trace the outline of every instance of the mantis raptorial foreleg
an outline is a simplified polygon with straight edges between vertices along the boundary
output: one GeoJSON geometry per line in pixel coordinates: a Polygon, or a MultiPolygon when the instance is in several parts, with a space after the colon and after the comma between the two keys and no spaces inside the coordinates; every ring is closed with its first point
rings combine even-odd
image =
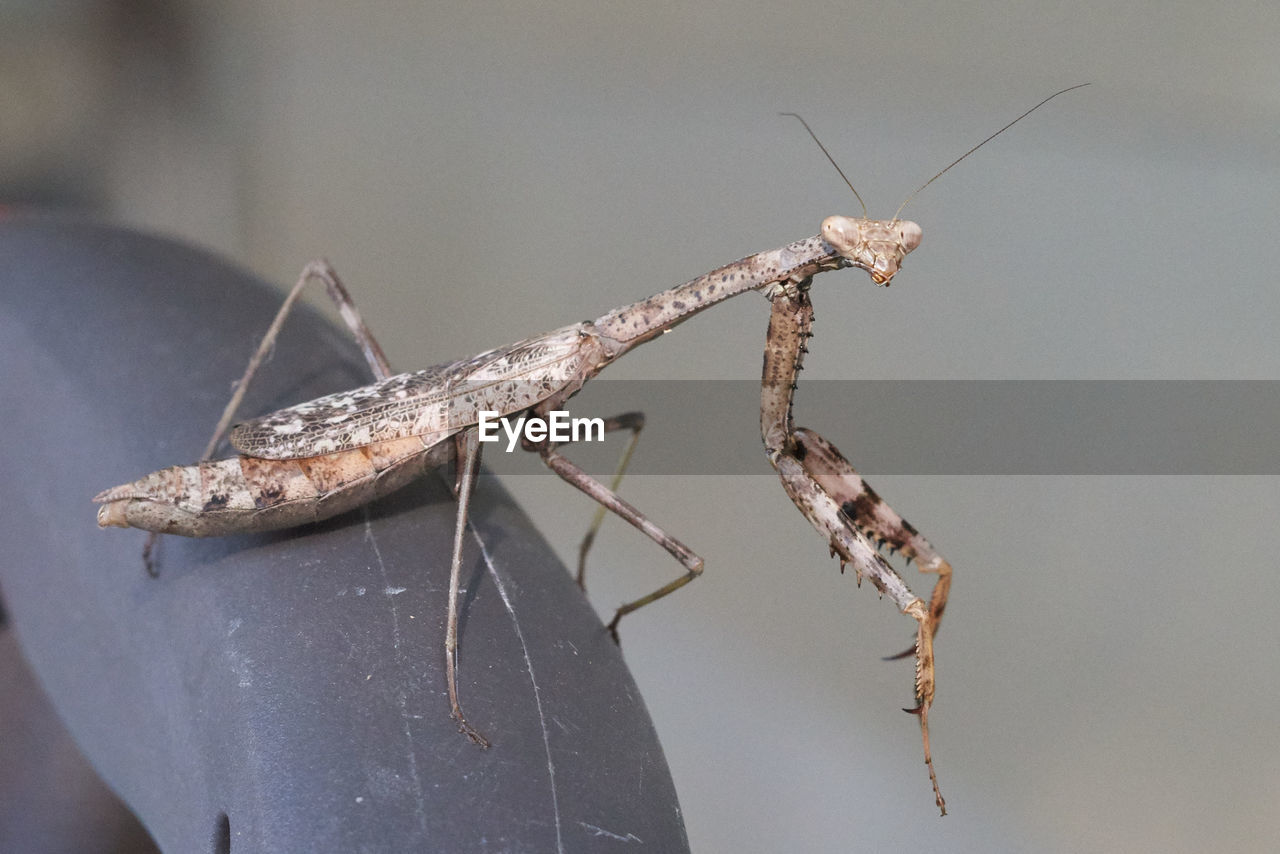
{"type": "MultiPolygon", "coordinates": [[[[946,600],[946,590],[934,596],[938,603],[936,615],[908,587],[877,551],[874,541],[905,541],[900,531],[889,531],[893,519],[915,533],[897,514],[876,518],[870,503],[858,508],[855,496],[875,493],[853,491],[863,483],[849,463],[832,446],[812,431],[794,428],[792,420],[793,393],[811,332],[813,312],[808,293],[810,278],[798,282],[777,284],[768,294],[772,303],[762,375],[761,429],[766,451],[790,498],[815,529],[827,539],[832,553],[840,558],[841,566],[852,564],[859,581],[868,577],[877,589],[917,621],[915,693],[918,707],[909,711],[919,714],[925,758],[937,805],[944,815],[946,810],[932,763],[927,717],[934,693],[933,635],[946,600]]],[[[940,570],[939,587],[950,587],[950,566],[940,570]]],[[[941,560],[922,537],[919,551],[927,550],[941,560]]]]}
{"type": "MultiPolygon", "coordinates": [[[[825,438],[807,428],[799,427],[792,431],[797,449],[803,449],[800,458],[802,466],[840,506],[842,511],[865,537],[881,549],[888,547],[890,553],[901,553],[908,563],[914,560],[919,571],[938,575],[930,600],[929,615],[935,637],[945,609],[951,583],[952,567],[915,528],[895,511],[868,485],[844,456],[825,438]]],[[[913,646],[888,659],[906,658],[915,652],[913,646]]]]}

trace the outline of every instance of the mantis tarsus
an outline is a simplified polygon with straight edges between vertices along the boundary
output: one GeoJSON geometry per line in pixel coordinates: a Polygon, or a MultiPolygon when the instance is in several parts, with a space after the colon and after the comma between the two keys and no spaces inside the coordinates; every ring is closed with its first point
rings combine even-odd
{"type": "MultiPolygon", "coordinates": [[[[887,286],[923,235],[920,226],[907,220],[871,220],[831,215],[818,235],[741,259],[689,282],[604,315],[463,360],[393,377],[387,359],[328,263],[309,263],[283,304],[226,407],[199,464],[165,469],[97,495],[99,526],[137,527],[151,532],[145,554],[158,532],[200,537],[284,528],[328,518],[380,497],[446,462],[455,462],[458,509],[451,564],[445,662],[451,713],[461,732],[483,747],[489,743],[465,718],[458,699],[456,676],[459,575],[469,500],[480,458],[477,424],[480,411],[547,417],[615,359],[715,304],[747,291],[760,291],[772,303],[762,376],[761,429],[766,452],[789,497],[828,543],[831,551],[917,622],[915,644],[897,658],[915,653],[915,698],[926,762],[938,807],[946,814],[929,748],[928,712],[934,697],[933,641],[948,599],[952,566],[910,525],[871,490],[841,453],[818,433],[792,425],[792,400],[813,317],[808,288],[816,274],[852,266],[865,270],[876,284],[887,286]],[[246,388],[304,287],[312,280],[324,282],[377,378],[376,384],[319,398],[234,426],[229,439],[239,456],[215,461],[209,459],[231,423],[246,388]],[[878,551],[886,545],[937,578],[929,602],[915,596],[878,551]]],[[[580,551],[580,584],[587,549],[606,508],[664,547],[686,572],[648,595],[620,606],[607,627],[615,639],[621,617],[682,587],[702,572],[704,560],[618,496],[615,491],[644,420],[638,412],[607,418],[604,428],[632,433],[612,487],[600,483],[562,455],[556,441],[523,441],[558,475],[602,505],[580,551]]],[[[1043,103],[1045,99],[944,169],[920,189],[1043,103]]]]}

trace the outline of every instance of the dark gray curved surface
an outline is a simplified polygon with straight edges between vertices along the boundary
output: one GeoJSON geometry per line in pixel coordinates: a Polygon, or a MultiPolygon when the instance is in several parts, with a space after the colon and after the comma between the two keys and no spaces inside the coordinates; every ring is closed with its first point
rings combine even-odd
{"type": "MultiPolygon", "coordinates": [[[[494,744],[484,752],[459,735],[449,717],[443,674],[445,600],[455,505],[438,477],[418,483],[373,506],[299,531],[208,540],[163,539],[157,554],[158,580],[145,577],[140,558],[142,532],[97,529],[91,495],[166,465],[192,462],[281,296],[232,266],[184,245],[114,228],[11,216],[0,221],[0,340],[6,452],[0,455],[0,593],[26,659],[66,728],[102,778],[135,813],[164,851],[683,851],[688,847],[668,767],[638,692],[614,645],[568,575],[492,477],[482,477],[471,509],[476,536],[467,536],[459,686],[469,718],[494,744]]],[[[312,311],[290,318],[273,359],[246,399],[243,413],[262,412],[370,380],[352,343],[312,311]]],[[[6,790],[21,788],[23,768],[0,768],[6,790]]],[[[20,730],[0,732],[6,743],[49,737],[20,730]]],[[[18,816],[35,828],[58,817],[18,816]]]]}

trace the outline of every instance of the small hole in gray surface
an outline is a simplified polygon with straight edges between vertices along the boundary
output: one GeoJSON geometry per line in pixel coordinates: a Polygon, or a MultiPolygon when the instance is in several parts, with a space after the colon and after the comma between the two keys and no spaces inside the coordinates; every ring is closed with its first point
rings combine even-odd
{"type": "Polygon", "coordinates": [[[212,849],[215,854],[230,854],[231,848],[231,833],[229,817],[226,813],[220,813],[217,818],[213,838],[213,844],[212,849]]]}

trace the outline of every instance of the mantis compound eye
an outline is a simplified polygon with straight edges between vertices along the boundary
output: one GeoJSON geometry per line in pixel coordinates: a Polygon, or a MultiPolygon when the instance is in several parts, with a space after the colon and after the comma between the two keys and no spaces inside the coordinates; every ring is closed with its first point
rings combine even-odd
{"type": "Polygon", "coordinates": [[[899,244],[905,253],[909,253],[919,246],[922,240],[922,229],[917,223],[910,221],[899,221],[899,244]]]}
{"type": "Polygon", "coordinates": [[[828,216],[822,223],[821,228],[822,237],[836,249],[838,253],[852,260],[864,238],[859,224],[867,221],[839,215],[828,216]]]}

